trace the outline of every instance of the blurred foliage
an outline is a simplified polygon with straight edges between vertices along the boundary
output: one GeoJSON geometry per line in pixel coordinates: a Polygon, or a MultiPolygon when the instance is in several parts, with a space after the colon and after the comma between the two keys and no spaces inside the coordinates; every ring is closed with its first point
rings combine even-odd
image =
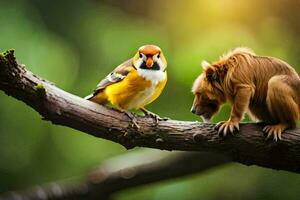
{"type": "MultiPolygon", "coordinates": [[[[182,120],[200,120],[189,112],[193,97],[190,91],[193,81],[201,71],[200,62],[204,59],[211,61],[217,60],[220,55],[237,46],[248,46],[259,54],[275,56],[288,61],[299,73],[300,59],[300,11],[300,1],[266,0],[239,1],[229,0],[204,1],[190,0],[183,1],[175,0],[158,1],[135,0],[81,0],[75,1],[43,0],[14,0],[10,1],[0,0],[0,52],[14,47],[19,62],[25,63],[31,71],[55,83],[60,87],[79,96],[88,95],[100,79],[116,66],[133,55],[139,46],[148,43],[157,44],[162,48],[168,60],[169,81],[166,89],[160,98],[147,108],[161,115],[182,120]]],[[[0,192],[24,188],[34,185],[59,180],[78,181],[86,172],[106,159],[127,152],[121,146],[108,141],[97,139],[69,128],[58,126],[42,121],[37,113],[22,103],[0,92],[0,192]]],[[[299,199],[300,175],[255,167],[248,167],[237,164],[230,164],[199,175],[144,186],[128,190],[115,195],[115,199],[261,199],[299,199]]],[[[214,120],[226,119],[229,115],[230,107],[226,105],[214,120]]]]}

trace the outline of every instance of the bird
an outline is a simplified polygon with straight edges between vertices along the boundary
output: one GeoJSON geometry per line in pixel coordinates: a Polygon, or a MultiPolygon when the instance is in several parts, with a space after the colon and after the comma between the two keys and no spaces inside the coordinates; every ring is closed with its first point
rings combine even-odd
{"type": "Polygon", "coordinates": [[[146,109],[145,106],[151,103],[159,97],[165,87],[167,80],[167,61],[160,47],[153,45],[145,45],[140,47],[133,57],[118,66],[102,80],[99,83],[93,93],[84,98],[86,99],[99,104],[104,104],[111,103],[117,110],[126,114],[131,119],[134,126],[139,127],[134,116],[130,111],[130,110],[134,109],[142,111],[147,116],[155,118],[156,122],[163,119],[146,109]]]}

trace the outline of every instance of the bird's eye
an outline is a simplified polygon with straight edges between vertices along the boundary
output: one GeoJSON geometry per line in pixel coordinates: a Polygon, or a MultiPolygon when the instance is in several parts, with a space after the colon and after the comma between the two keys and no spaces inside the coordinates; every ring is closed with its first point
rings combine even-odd
{"type": "Polygon", "coordinates": [[[157,56],[158,60],[160,58],[160,54],[158,54],[157,56]]]}
{"type": "Polygon", "coordinates": [[[139,54],[139,58],[142,58],[143,56],[140,52],[139,54]]]}

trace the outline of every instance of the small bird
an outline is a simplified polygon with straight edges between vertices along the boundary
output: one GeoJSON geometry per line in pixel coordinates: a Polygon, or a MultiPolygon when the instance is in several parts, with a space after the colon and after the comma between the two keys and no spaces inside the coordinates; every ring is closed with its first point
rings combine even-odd
{"type": "Polygon", "coordinates": [[[84,98],[99,104],[105,104],[109,102],[118,110],[125,113],[132,121],[135,126],[139,128],[135,118],[128,110],[135,109],[141,110],[144,114],[155,118],[156,122],[161,119],[159,116],[145,109],[145,106],[151,103],[159,97],[165,86],[167,81],[167,74],[166,70],[167,66],[167,62],[160,48],[154,45],[145,45],[140,47],[134,57],[126,61],[118,66],[99,83],[94,91],[94,93],[84,98]]]}

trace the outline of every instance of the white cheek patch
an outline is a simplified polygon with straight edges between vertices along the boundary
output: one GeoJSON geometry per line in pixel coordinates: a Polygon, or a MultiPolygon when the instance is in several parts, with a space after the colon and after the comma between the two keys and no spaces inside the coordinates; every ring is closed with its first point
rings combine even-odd
{"type": "Polygon", "coordinates": [[[161,58],[158,58],[156,54],[154,57],[153,55],[153,59],[156,63],[157,61],[157,63],[160,67],[162,71],[165,71],[165,67],[163,62],[162,62],[161,58]]]}
{"type": "Polygon", "coordinates": [[[161,59],[157,59],[157,61],[156,61],[160,67],[162,71],[165,71],[165,67],[161,59]]]}
{"type": "Polygon", "coordinates": [[[139,69],[143,62],[143,58],[139,58],[136,63],[135,65],[137,66],[134,66],[138,69],[139,69]]]}
{"type": "Polygon", "coordinates": [[[154,84],[155,85],[164,80],[165,80],[166,76],[165,72],[158,70],[152,70],[142,69],[138,68],[137,70],[138,74],[147,80],[151,81],[153,85],[154,84]]]}

